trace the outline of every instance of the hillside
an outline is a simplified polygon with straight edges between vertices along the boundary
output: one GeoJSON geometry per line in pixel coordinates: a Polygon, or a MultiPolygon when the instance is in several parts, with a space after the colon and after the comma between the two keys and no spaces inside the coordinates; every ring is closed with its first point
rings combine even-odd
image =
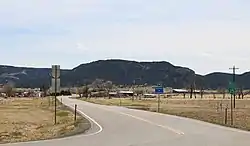
{"type": "MultiPolygon", "coordinates": [[[[50,83],[50,79],[51,69],[45,68],[36,68],[18,67],[10,66],[0,65],[0,82],[1,84],[5,84],[6,82],[10,82],[14,83],[16,87],[40,87],[44,85],[48,87],[50,83]]],[[[62,75],[63,75],[69,70],[62,70],[62,75]]]]}
{"type": "MultiPolygon", "coordinates": [[[[222,87],[226,88],[228,85],[228,81],[232,78],[231,74],[221,73],[213,73],[203,76],[195,74],[193,70],[186,68],[173,65],[167,62],[140,62],[121,60],[100,60],[93,62],[79,65],[79,66],[71,70],[62,70],[61,77],[61,82],[62,86],[71,86],[82,85],[86,83],[91,83],[97,78],[111,81],[115,84],[149,84],[147,85],[163,84],[164,86],[168,86],[176,88],[185,88],[191,85],[192,82],[195,81],[197,88],[203,87],[206,88],[217,88],[222,87]]],[[[16,87],[40,87],[44,85],[49,87],[50,83],[50,77],[51,69],[45,68],[28,68],[22,67],[4,66],[0,66],[0,83],[2,84],[8,81],[14,82],[16,87]]],[[[250,71],[241,75],[237,75],[236,78],[238,85],[246,88],[250,88],[250,71]]]]}
{"type": "Polygon", "coordinates": [[[158,84],[162,84],[166,86],[180,87],[184,87],[188,85],[194,77],[195,73],[191,70],[187,68],[180,67],[174,66],[167,62],[140,62],[120,60],[104,60],[98,61],[86,64],[83,64],[75,68],[70,72],[65,76],[67,76],[66,82],[70,80],[71,84],[75,84],[78,82],[82,83],[85,82],[91,82],[97,78],[109,80],[116,84],[133,84],[135,81],[135,84],[152,84],[150,85],[158,84]]]}

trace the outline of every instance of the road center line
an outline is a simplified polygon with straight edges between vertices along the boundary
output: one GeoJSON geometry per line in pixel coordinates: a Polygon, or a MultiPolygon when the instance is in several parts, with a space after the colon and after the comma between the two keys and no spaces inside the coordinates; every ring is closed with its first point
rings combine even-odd
{"type": "Polygon", "coordinates": [[[108,111],[116,113],[123,115],[128,116],[141,121],[145,122],[149,124],[163,128],[175,133],[180,135],[184,135],[184,132],[174,129],[170,127],[154,123],[154,122],[141,118],[130,114],[125,113],[112,110],[101,107],[98,106],[98,108],[108,111]]]}

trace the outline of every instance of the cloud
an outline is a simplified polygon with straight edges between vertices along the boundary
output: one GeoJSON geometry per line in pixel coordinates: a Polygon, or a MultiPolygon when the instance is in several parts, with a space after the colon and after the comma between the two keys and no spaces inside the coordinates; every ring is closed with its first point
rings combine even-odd
{"type": "MultiPolygon", "coordinates": [[[[166,60],[178,65],[183,65],[193,68],[199,72],[208,72],[215,69],[223,68],[232,64],[244,64],[249,61],[247,54],[250,54],[250,45],[248,40],[250,32],[250,19],[249,2],[242,0],[237,1],[230,0],[226,1],[210,0],[205,1],[193,0],[158,0],[154,1],[148,0],[129,0],[125,1],[109,0],[102,1],[102,0],[40,0],[9,0],[7,1],[0,1],[0,16],[1,20],[0,29],[0,46],[6,55],[1,61],[16,64],[20,64],[19,60],[7,59],[12,57],[13,52],[17,54],[25,53],[26,57],[22,60],[26,66],[30,62],[36,62],[36,58],[32,57],[38,53],[44,56],[50,56],[50,54],[58,54],[56,61],[60,60],[61,64],[66,64],[70,66],[91,60],[110,58],[120,58],[138,60],[166,60]],[[72,61],[65,61],[65,56],[72,59],[68,59],[72,61]],[[82,54],[87,56],[81,59],[82,54]],[[207,64],[205,68],[203,64],[207,64]]],[[[247,65],[243,65],[243,71],[248,69],[247,65]]],[[[50,62],[53,62],[53,57],[48,57],[50,62]]],[[[44,61],[37,61],[39,65],[44,61]]],[[[48,67],[51,64],[47,61],[48,67]]]]}

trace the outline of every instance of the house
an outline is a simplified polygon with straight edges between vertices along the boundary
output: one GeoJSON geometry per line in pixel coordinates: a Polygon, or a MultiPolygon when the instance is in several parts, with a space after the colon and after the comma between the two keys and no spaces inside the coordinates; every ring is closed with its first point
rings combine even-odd
{"type": "Polygon", "coordinates": [[[153,98],[157,97],[157,94],[144,94],[144,98],[153,98]]]}
{"type": "Polygon", "coordinates": [[[134,92],[132,91],[119,91],[119,95],[124,97],[125,95],[125,97],[129,96],[133,96],[134,94],[134,92]]]}
{"type": "Polygon", "coordinates": [[[172,89],[172,93],[176,93],[180,94],[189,93],[189,91],[185,89],[172,89]]]}
{"type": "Polygon", "coordinates": [[[133,96],[134,94],[134,92],[132,91],[118,91],[116,92],[109,92],[109,96],[112,97],[124,97],[133,96]]]}
{"type": "Polygon", "coordinates": [[[109,92],[109,97],[118,97],[118,96],[117,92],[109,92]]]}

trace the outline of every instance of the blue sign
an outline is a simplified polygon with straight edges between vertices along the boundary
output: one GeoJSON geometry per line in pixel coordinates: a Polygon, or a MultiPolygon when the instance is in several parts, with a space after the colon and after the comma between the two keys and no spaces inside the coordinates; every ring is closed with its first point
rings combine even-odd
{"type": "Polygon", "coordinates": [[[163,87],[155,87],[155,94],[163,94],[164,92],[164,91],[163,87]]]}

